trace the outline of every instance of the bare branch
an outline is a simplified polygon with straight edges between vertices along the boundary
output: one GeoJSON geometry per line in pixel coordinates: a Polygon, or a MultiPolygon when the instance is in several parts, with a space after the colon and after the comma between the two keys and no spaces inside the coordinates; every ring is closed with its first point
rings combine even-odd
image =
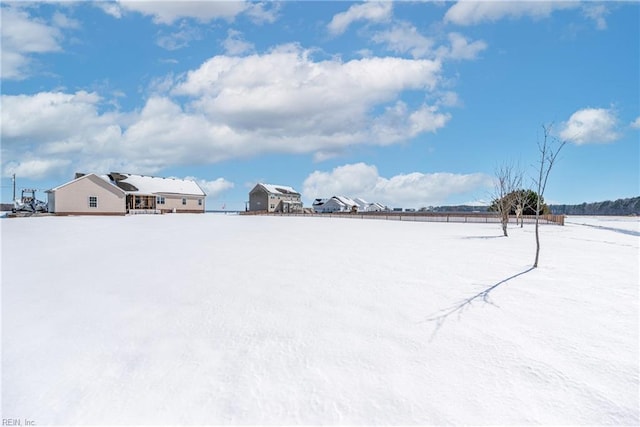
{"type": "Polygon", "coordinates": [[[516,207],[516,202],[515,195],[517,190],[521,187],[523,174],[511,163],[506,163],[496,168],[495,172],[494,191],[494,204],[491,206],[499,213],[501,220],[501,224],[504,236],[508,236],[507,228],[510,214],[516,207]]]}
{"type": "Polygon", "coordinates": [[[552,125],[543,126],[543,138],[542,142],[538,141],[538,146],[540,154],[540,164],[538,174],[538,178],[536,182],[537,186],[538,199],[537,204],[535,226],[536,248],[536,253],[533,267],[538,268],[540,247],[539,232],[539,220],[541,200],[545,191],[549,175],[559,153],[566,144],[566,140],[560,142],[557,138],[551,136],[552,125]],[[557,148],[553,147],[554,142],[558,144],[557,148]]]}

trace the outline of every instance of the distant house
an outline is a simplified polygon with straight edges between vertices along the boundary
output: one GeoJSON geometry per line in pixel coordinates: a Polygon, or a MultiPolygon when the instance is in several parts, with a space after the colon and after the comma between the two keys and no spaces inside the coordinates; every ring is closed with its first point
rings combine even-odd
{"type": "Polygon", "coordinates": [[[312,206],[315,212],[322,213],[345,212],[379,212],[388,210],[387,206],[377,203],[370,203],[363,199],[359,198],[350,198],[346,196],[334,196],[328,199],[315,199],[312,206]]]}
{"type": "Polygon", "coordinates": [[[49,212],[61,215],[124,215],[128,213],[163,213],[172,212],[195,213],[203,213],[205,209],[205,193],[194,181],[170,178],[165,178],[112,172],[108,175],[84,174],[76,174],[76,179],[48,191],[48,200],[49,212]]]}
{"type": "Polygon", "coordinates": [[[316,198],[312,204],[312,208],[314,212],[320,213],[324,212],[324,205],[329,199],[316,198]]]}
{"type": "Polygon", "coordinates": [[[360,198],[354,198],[353,200],[357,203],[359,212],[378,212],[389,211],[388,207],[376,202],[372,203],[366,201],[360,198]]]}
{"type": "Polygon", "coordinates": [[[376,202],[369,204],[366,209],[367,212],[384,212],[389,211],[389,208],[386,206],[376,202]]]}
{"type": "Polygon", "coordinates": [[[321,213],[346,212],[352,212],[358,210],[358,204],[354,200],[349,198],[345,196],[334,196],[330,198],[322,201],[324,199],[315,199],[323,202],[321,203],[314,203],[314,211],[321,213]]]}
{"type": "Polygon", "coordinates": [[[359,212],[363,212],[367,211],[367,207],[369,206],[369,202],[368,202],[361,198],[352,198],[353,202],[355,202],[357,206],[357,211],[359,212]]]}
{"type": "Polygon", "coordinates": [[[296,190],[288,186],[259,183],[249,192],[249,211],[283,212],[285,213],[302,212],[303,207],[300,194],[296,190]]]}

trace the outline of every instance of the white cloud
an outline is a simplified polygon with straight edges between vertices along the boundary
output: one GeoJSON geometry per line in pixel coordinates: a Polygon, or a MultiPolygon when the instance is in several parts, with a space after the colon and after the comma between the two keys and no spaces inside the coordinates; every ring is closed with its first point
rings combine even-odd
{"type": "Polygon", "coordinates": [[[52,22],[55,27],[67,29],[77,29],[81,27],[80,22],[65,15],[60,12],[55,12],[52,18],[52,22]]]}
{"type": "MultiPolygon", "coordinates": [[[[122,0],[117,3],[122,10],[136,12],[153,17],[153,21],[158,24],[172,24],[177,20],[185,18],[191,18],[204,23],[217,19],[233,20],[236,16],[245,11],[251,5],[247,2],[241,1],[156,1],[122,0]]],[[[107,10],[103,9],[108,13],[116,17],[121,14],[121,11],[115,12],[113,8],[107,10]]]]}
{"type": "Polygon", "coordinates": [[[29,141],[37,141],[44,144],[61,140],[74,131],[83,137],[95,132],[97,128],[109,123],[109,118],[105,116],[99,116],[97,112],[97,106],[101,98],[95,93],[80,91],[73,94],[69,94],[57,92],[44,92],[33,95],[3,95],[1,115],[3,125],[1,130],[2,134],[3,145],[29,141]],[[85,131],[87,135],[82,135],[85,131]]]}
{"type": "Polygon", "coordinates": [[[319,161],[334,156],[355,145],[386,145],[401,142],[425,133],[434,132],[446,125],[451,115],[439,109],[443,104],[429,105],[420,101],[409,104],[398,100],[404,92],[411,91],[426,95],[439,93],[441,66],[438,61],[375,57],[345,62],[338,59],[314,61],[310,52],[289,44],[265,54],[242,57],[221,55],[210,59],[196,69],[177,79],[170,75],[153,82],[151,95],[141,110],[129,112],[109,111],[110,104],[96,93],[79,91],[75,93],[45,92],[32,95],[2,96],[2,123],[3,159],[7,162],[20,162],[34,158],[52,158],[71,163],[56,163],[77,170],[128,170],[140,173],[156,173],[167,167],[188,164],[205,164],[268,153],[310,153],[319,161]]]}
{"type": "Polygon", "coordinates": [[[353,22],[362,20],[376,22],[384,22],[390,19],[392,12],[392,1],[371,1],[362,4],[358,4],[350,7],[346,12],[342,12],[335,15],[327,27],[330,33],[334,35],[339,35],[345,32],[353,22]]]}
{"type": "Polygon", "coordinates": [[[27,177],[30,179],[40,179],[57,173],[71,163],[69,160],[59,159],[31,159],[18,162],[10,162],[3,167],[3,175],[6,177],[14,175],[21,177],[27,177]]]}
{"type": "Polygon", "coordinates": [[[254,45],[242,39],[242,33],[236,30],[229,29],[227,33],[227,37],[222,44],[227,54],[233,56],[240,55],[244,53],[249,52],[254,50],[254,45]]]}
{"type": "Polygon", "coordinates": [[[224,192],[235,187],[234,183],[227,180],[223,178],[218,178],[214,180],[209,181],[190,176],[183,178],[187,180],[192,180],[196,182],[202,189],[206,193],[207,197],[213,199],[218,197],[224,192]]]}
{"type": "Polygon", "coordinates": [[[471,41],[461,34],[455,32],[449,33],[447,37],[449,42],[448,46],[444,45],[437,47],[434,39],[426,37],[419,33],[415,26],[410,23],[405,22],[401,22],[396,24],[388,30],[380,31],[374,34],[371,39],[376,43],[384,45],[389,51],[400,54],[409,54],[415,58],[436,58],[440,60],[471,60],[476,58],[479,53],[487,48],[487,44],[483,40],[471,41]]]}
{"type": "Polygon", "coordinates": [[[270,23],[274,23],[278,17],[278,13],[280,9],[280,3],[272,2],[251,2],[248,8],[245,13],[253,22],[257,24],[270,23]]]}
{"type": "Polygon", "coordinates": [[[388,30],[379,32],[373,35],[372,40],[377,43],[385,44],[388,49],[393,52],[402,54],[409,53],[415,58],[423,58],[428,56],[431,52],[434,44],[433,40],[422,35],[418,31],[413,25],[407,22],[402,22],[395,25],[388,30]]]}
{"type": "Polygon", "coordinates": [[[605,18],[605,16],[610,12],[604,4],[585,4],[583,7],[583,13],[587,18],[592,19],[595,23],[597,29],[602,30],[607,29],[607,24],[605,18]]]}
{"type": "Polygon", "coordinates": [[[487,175],[479,173],[469,174],[436,173],[426,174],[417,172],[397,175],[390,178],[380,177],[376,166],[361,163],[338,166],[330,172],[316,171],[309,175],[303,184],[303,195],[309,199],[328,197],[336,195],[345,195],[353,197],[361,197],[371,202],[378,202],[391,206],[417,207],[441,204],[454,195],[470,193],[477,191],[484,191],[491,186],[492,178],[487,175]]]}
{"type": "Polygon", "coordinates": [[[178,31],[176,31],[166,34],[159,35],[156,41],[159,46],[167,50],[174,51],[188,46],[191,41],[201,39],[201,33],[199,29],[183,24],[178,31]]]}
{"type": "Polygon", "coordinates": [[[32,95],[2,96],[1,120],[3,124],[1,131],[1,136],[3,143],[3,159],[13,168],[18,168],[21,175],[33,174],[33,178],[55,173],[57,168],[64,168],[73,164],[83,164],[87,162],[95,162],[97,158],[115,159],[122,158],[120,151],[121,129],[119,122],[125,122],[124,117],[114,113],[98,113],[102,99],[95,93],[80,91],[73,94],[54,92],[45,92],[32,95]],[[32,161],[46,159],[46,163],[34,163],[32,161]]]}
{"type": "Polygon", "coordinates": [[[439,112],[437,107],[425,105],[414,111],[409,111],[406,104],[402,101],[398,101],[392,106],[386,108],[385,113],[377,118],[373,124],[373,134],[376,135],[381,144],[390,144],[400,140],[410,138],[425,132],[435,132],[440,128],[444,127],[450,118],[449,114],[439,112]]]}
{"type": "Polygon", "coordinates": [[[594,108],[587,108],[574,112],[567,122],[563,124],[560,136],[562,139],[571,141],[579,145],[591,143],[605,143],[612,142],[620,138],[620,134],[617,130],[617,119],[614,112],[610,109],[594,108]]]}
{"type": "Polygon", "coordinates": [[[484,22],[494,22],[504,18],[520,18],[524,16],[528,16],[537,19],[545,18],[551,15],[554,11],[559,10],[576,8],[580,6],[580,2],[566,1],[459,1],[449,8],[444,17],[444,21],[460,25],[469,25],[478,24],[484,22]]]}
{"type": "Polygon", "coordinates": [[[2,40],[1,45],[2,65],[1,70],[3,79],[10,79],[21,80],[27,78],[31,72],[30,67],[33,55],[54,52],[62,51],[61,43],[62,34],[59,29],[39,19],[33,18],[23,9],[2,6],[2,40]]]}
{"type": "Polygon", "coordinates": [[[640,129],[640,116],[639,116],[632,122],[630,126],[633,128],[638,129],[640,129]]]}
{"type": "Polygon", "coordinates": [[[463,105],[457,93],[450,91],[445,91],[438,94],[439,98],[437,105],[441,105],[447,107],[457,107],[463,105]]]}
{"type": "Polygon", "coordinates": [[[122,16],[122,10],[120,6],[116,3],[104,1],[97,1],[92,3],[95,6],[101,9],[105,13],[119,20],[122,16]]]}
{"type": "Polygon", "coordinates": [[[435,130],[443,125],[442,119],[432,107],[420,106],[414,110],[406,107],[392,124],[388,111],[377,117],[369,116],[374,108],[394,101],[401,92],[410,90],[419,91],[432,91],[439,83],[441,67],[437,61],[390,58],[369,58],[344,62],[336,59],[316,62],[310,58],[311,53],[293,45],[281,47],[267,54],[242,57],[217,56],[204,63],[200,68],[189,73],[176,87],[173,94],[194,97],[189,109],[200,112],[211,121],[223,123],[241,134],[252,133],[264,142],[253,149],[260,150],[277,146],[288,151],[301,152],[339,148],[351,144],[368,142],[385,144],[423,132],[435,130]],[[434,121],[430,123],[425,108],[429,110],[434,121]],[[387,133],[370,132],[372,126],[387,133]],[[393,132],[395,136],[389,139],[388,132],[393,132]],[[396,123],[403,123],[403,127],[397,128],[396,123]]]}
{"type": "Polygon", "coordinates": [[[353,197],[364,197],[365,194],[369,194],[374,190],[377,183],[380,178],[376,167],[362,163],[357,163],[336,167],[330,172],[315,171],[306,178],[303,184],[302,194],[309,199],[322,198],[327,198],[336,195],[350,195],[353,197]]]}
{"type": "Polygon", "coordinates": [[[458,33],[453,32],[448,34],[448,38],[450,43],[450,47],[441,47],[438,51],[438,57],[443,59],[466,60],[471,60],[476,58],[478,54],[487,48],[487,44],[481,40],[471,42],[464,36],[458,33]]]}

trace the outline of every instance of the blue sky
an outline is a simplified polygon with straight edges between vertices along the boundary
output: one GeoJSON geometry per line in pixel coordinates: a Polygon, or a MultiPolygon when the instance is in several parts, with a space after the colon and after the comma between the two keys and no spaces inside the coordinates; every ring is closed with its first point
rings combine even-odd
{"type": "Polygon", "coordinates": [[[46,190],[71,180],[75,172],[123,172],[196,179],[208,194],[207,208],[244,209],[249,190],[258,182],[292,186],[302,193],[306,206],[315,198],[342,194],[400,207],[471,203],[491,199],[495,169],[505,163],[519,165],[529,187],[536,170],[542,126],[552,124],[554,138],[568,141],[552,171],[545,197],[549,203],[578,203],[639,196],[640,66],[640,2],[307,2],[119,1],[115,2],[2,2],[2,202],[11,201],[11,175],[17,175],[17,186],[46,190]]]}

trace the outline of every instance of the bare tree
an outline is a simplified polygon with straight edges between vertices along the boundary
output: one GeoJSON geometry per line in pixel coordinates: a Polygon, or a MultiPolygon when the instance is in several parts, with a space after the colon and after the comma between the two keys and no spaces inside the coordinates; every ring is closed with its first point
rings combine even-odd
{"type": "Polygon", "coordinates": [[[519,218],[521,228],[523,227],[524,217],[524,213],[528,206],[527,194],[525,190],[519,189],[514,194],[514,205],[517,221],[519,218]]]}
{"type": "Polygon", "coordinates": [[[504,236],[508,236],[507,228],[510,214],[515,205],[515,196],[516,190],[520,188],[522,181],[522,174],[511,164],[506,163],[496,168],[495,172],[494,193],[494,203],[491,207],[499,213],[504,236]]]}
{"type": "Polygon", "coordinates": [[[535,226],[536,249],[535,260],[532,268],[537,268],[538,266],[540,248],[539,229],[539,219],[541,207],[541,200],[545,191],[549,175],[560,151],[568,141],[561,141],[551,135],[552,125],[543,125],[543,137],[542,141],[538,141],[538,147],[540,156],[538,176],[535,181],[538,196],[537,200],[535,226]]]}

